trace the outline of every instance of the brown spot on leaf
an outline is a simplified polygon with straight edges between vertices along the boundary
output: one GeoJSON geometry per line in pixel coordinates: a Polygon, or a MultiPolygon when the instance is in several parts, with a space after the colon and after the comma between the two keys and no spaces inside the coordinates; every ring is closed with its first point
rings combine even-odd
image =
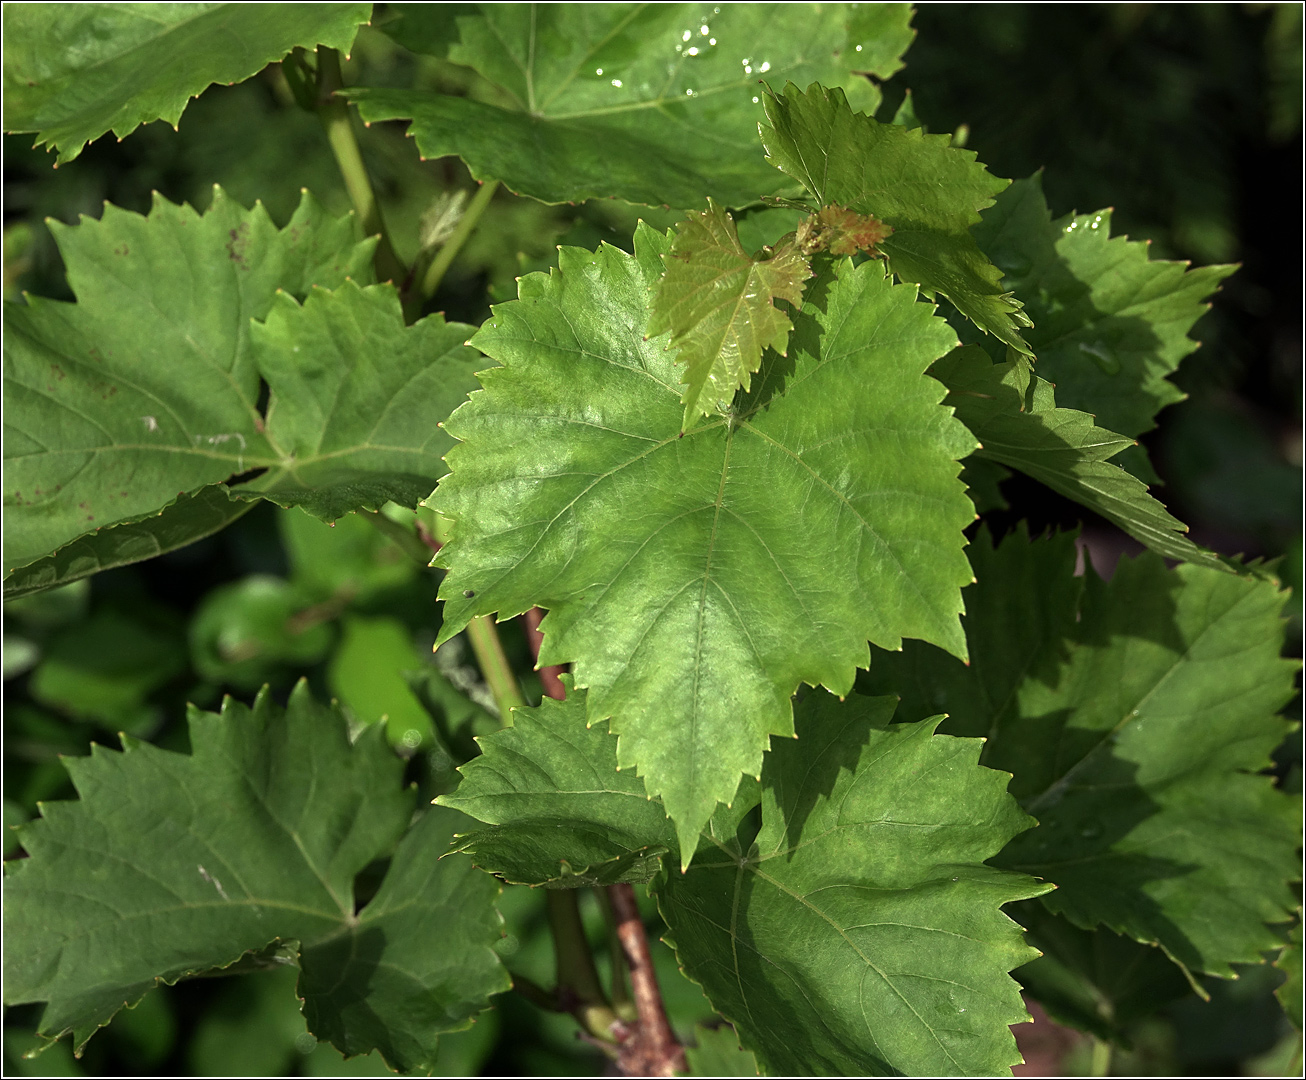
{"type": "Polygon", "coordinates": [[[230,260],[234,262],[243,269],[248,269],[245,255],[248,244],[249,227],[247,222],[242,222],[238,228],[229,230],[229,241],[226,246],[230,260]]]}

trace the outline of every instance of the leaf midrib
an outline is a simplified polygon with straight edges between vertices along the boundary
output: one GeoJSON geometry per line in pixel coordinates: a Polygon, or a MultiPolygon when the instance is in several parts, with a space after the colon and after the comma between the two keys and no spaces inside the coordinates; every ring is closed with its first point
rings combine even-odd
{"type": "MultiPolygon", "coordinates": [[[[958,1076],[966,1070],[937,1036],[934,1029],[919,1013],[911,1002],[898,988],[886,973],[879,968],[851,939],[845,929],[813,903],[784,883],[761,870],[760,864],[747,861],[731,860],[738,868],[738,878],[747,870],[779,892],[807,909],[833,929],[846,945],[863,963],[865,967],[873,971],[931,1035],[934,1041],[956,1068],[958,1076]]],[[[884,1055],[868,1025],[866,1033],[879,1056],[883,1059],[884,1055]]],[[[755,947],[750,947],[756,955],[778,969],[783,970],[755,947]]],[[[727,849],[714,837],[711,841],[728,854],[727,849]]],[[[729,932],[733,946],[737,939],[732,928],[729,932]]],[[[739,972],[737,958],[735,965],[737,979],[739,972]]],[[[817,1016],[821,1014],[809,1000],[817,1016]]],[[[698,918],[707,918],[700,912],[696,912],[698,918]]]]}
{"type": "MultiPolygon", "coordinates": [[[[1096,759],[1102,750],[1110,745],[1113,738],[1131,722],[1139,720],[1146,705],[1190,658],[1197,646],[1240,606],[1256,598],[1250,593],[1238,599],[1216,618],[1205,624],[1200,631],[1153,684],[1110,729],[1103,731],[1100,739],[1041,793],[1024,802],[1023,807],[1031,815],[1038,809],[1056,801],[1069,786],[1073,778],[1087,768],[1090,761],[1096,759]]],[[[1072,658],[1062,665],[1063,674],[1073,664],[1073,656],[1084,650],[1096,648],[1081,642],[1074,642],[1072,658]]],[[[1059,735],[1059,742],[1071,725],[1069,716],[1059,735]]],[[[1126,636],[1117,632],[1111,636],[1114,641],[1126,636]]]]}

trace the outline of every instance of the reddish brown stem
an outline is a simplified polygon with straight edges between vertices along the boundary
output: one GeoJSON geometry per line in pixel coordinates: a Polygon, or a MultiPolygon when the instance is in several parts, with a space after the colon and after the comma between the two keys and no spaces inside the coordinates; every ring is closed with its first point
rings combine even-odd
{"type": "Polygon", "coordinates": [[[438,553],[443,544],[432,533],[420,519],[417,523],[417,533],[420,538],[433,553],[438,553]]]}
{"type": "Polygon", "coordinates": [[[628,965],[632,992],[638,1016],[638,1023],[633,1035],[621,1044],[618,1061],[619,1068],[626,1076],[672,1076],[686,1069],[684,1051],[673,1033],[666,1015],[655,974],[647,938],[632,886],[624,883],[608,886],[608,894],[617,922],[616,928],[628,965]]]}
{"type": "MultiPolygon", "coordinates": [[[[550,665],[538,669],[539,678],[545,695],[556,700],[564,700],[566,695],[564,686],[559,677],[564,670],[560,665],[550,665]]],[[[539,628],[544,614],[539,607],[533,607],[521,616],[533,656],[538,658],[543,638],[539,628]]]]}
{"type": "MultiPolygon", "coordinates": [[[[656,978],[644,925],[639,913],[633,889],[629,884],[615,884],[606,889],[616,923],[616,932],[627,963],[638,1021],[621,1040],[618,1055],[618,1066],[622,1074],[628,1076],[672,1076],[686,1069],[684,1053],[669,1024],[656,978]]],[[[559,678],[563,669],[558,666],[545,666],[539,672],[545,695],[560,700],[565,699],[565,688],[559,678]]],[[[522,616],[533,655],[538,659],[542,638],[539,627],[543,612],[538,608],[533,608],[522,616]]]]}

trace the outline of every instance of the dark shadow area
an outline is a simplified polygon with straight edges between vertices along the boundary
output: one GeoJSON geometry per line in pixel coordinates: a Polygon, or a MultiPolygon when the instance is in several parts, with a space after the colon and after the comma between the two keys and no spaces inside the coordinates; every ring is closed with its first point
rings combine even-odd
{"type": "Polygon", "coordinates": [[[864,1043],[850,1047],[832,1029],[821,1003],[831,1000],[832,987],[815,983],[801,972],[801,961],[794,963],[792,924],[782,923],[784,912],[776,907],[776,889],[745,870],[736,894],[736,869],[692,869],[686,876],[673,875],[660,895],[672,934],[683,951],[691,942],[695,955],[715,959],[688,969],[688,975],[701,983],[727,1016],[736,1017],[751,1044],[782,1056],[783,1061],[802,1061],[806,1075],[854,1075],[849,1070],[853,1062],[871,1071],[857,1075],[897,1076],[904,1075],[866,1052],[864,1043]],[[734,925],[734,941],[726,929],[734,925]]]}
{"type": "MultiPolygon", "coordinates": [[[[789,308],[788,312],[795,328],[789,335],[785,356],[769,348],[764,351],[761,367],[752,378],[750,391],[738,391],[734,404],[734,413],[741,421],[765,409],[772,400],[784,396],[797,369],[797,359],[801,355],[807,363],[820,356],[824,328],[815,316],[802,314],[789,308]]],[[[831,261],[823,256],[813,258],[814,277],[807,282],[803,297],[803,308],[812,307],[823,314],[828,311],[829,291],[835,280],[831,261]]]]}
{"type": "Polygon", "coordinates": [[[824,691],[812,693],[796,706],[794,720],[797,740],[785,740],[772,748],[765,764],[762,779],[764,786],[771,788],[784,814],[786,848],[793,849],[802,841],[805,824],[820,800],[829,799],[838,784],[852,777],[872,731],[880,726],[869,699],[853,694],[844,702],[824,691]]]}
{"type": "Polygon", "coordinates": [[[1088,931],[1049,911],[1040,900],[1030,900],[1007,906],[1006,913],[1027,930],[1027,941],[1045,955],[1012,973],[1026,991],[1043,1004],[1054,1018],[1106,1038],[1114,1038],[1129,1046],[1129,1027],[1175,1000],[1190,994],[1193,989],[1181,969],[1157,947],[1144,945],[1102,927],[1088,931]]]}

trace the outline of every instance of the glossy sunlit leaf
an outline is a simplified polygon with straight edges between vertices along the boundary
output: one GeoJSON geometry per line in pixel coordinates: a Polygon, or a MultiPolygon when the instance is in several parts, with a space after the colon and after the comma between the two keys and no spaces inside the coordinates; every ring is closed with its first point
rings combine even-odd
{"type": "Polygon", "coordinates": [[[6,4],[3,14],[4,46],[4,129],[9,132],[36,132],[38,145],[48,144],[59,150],[59,163],[76,159],[85,144],[111,130],[121,139],[141,125],[160,118],[175,126],[188,102],[212,84],[229,84],[249,78],[299,45],[310,49],[320,44],[348,51],[360,25],[371,17],[371,4],[120,3],[6,4]]]}
{"type": "Polygon", "coordinates": [[[647,307],[671,241],[641,226],[634,257],[612,248],[561,250],[559,271],[522,278],[519,300],[498,306],[473,343],[505,366],[480,373],[484,386],[447,423],[458,440],[433,505],[454,522],[451,542],[442,549],[445,641],[477,614],[513,615],[537,604],[547,609],[541,664],[571,662],[592,723],[612,716],[621,767],[635,766],[676,823],[685,860],[717,803],[731,801],[742,773],[757,776],[769,737],[792,732],[791,694],[802,680],[846,693],[871,640],[892,649],[906,636],[921,637],[963,654],[959,590],[970,578],[961,532],[974,514],[956,475],[975,440],[939,403],[944,388],[923,372],[956,338],[912,287],[892,284],[879,261],[834,263],[809,285],[785,358],[769,350],[750,394],[739,398],[730,415],[681,435],[680,385],[674,357],[662,339],[644,340],[647,307]]]}
{"type": "MultiPolygon", "coordinates": [[[[103,220],[54,227],[77,303],[30,298],[27,305],[5,304],[5,567],[8,572],[54,554],[56,566],[81,556],[56,551],[109,525],[136,525],[122,538],[132,555],[162,538],[174,547],[219,528],[225,509],[198,492],[250,470],[268,470],[231,491],[235,497],[258,495],[329,518],[393,499],[413,504],[430,491],[444,470],[441,456],[451,443],[438,425],[473,384],[474,353],[462,345],[470,329],[432,316],[406,329],[392,288],[356,286],[349,278],[371,280],[371,241],[358,243],[353,218],[329,219],[307,193],[287,228],[278,231],[261,207],[246,212],[218,192],[205,215],[158,199],[148,218],[107,206],[103,220]],[[272,391],[266,415],[259,410],[260,378],[272,391]],[[312,293],[302,307],[290,297],[312,293]]],[[[80,544],[116,557],[117,533],[80,544]]],[[[24,580],[45,580],[36,566],[24,580]]]]}
{"type": "Polygon", "coordinates": [[[687,385],[682,398],[686,408],[682,427],[687,430],[701,415],[709,415],[722,404],[727,405],[741,386],[746,391],[767,347],[784,356],[792,323],[776,301],[800,307],[805,282],[812,274],[808,259],[792,241],[763,259],[755,259],[741,246],[731,216],[709,200],[709,211],[691,213],[688,220],[679,227],[670,252],[665,256],[666,273],[654,290],[648,334],[672,333],[667,347],[677,350],[677,363],[685,366],[680,380],[687,385]]]}
{"type": "MultiPolygon", "coordinates": [[[[512,190],[551,203],[606,197],[686,208],[700,206],[707,195],[728,206],[745,205],[785,185],[766,164],[757,140],[762,79],[844,86],[856,107],[873,110],[881,99],[877,87],[859,72],[886,78],[902,66],[899,58],[913,38],[910,6],[893,4],[744,4],[588,4],[483,4],[478,15],[456,19],[460,41],[447,51],[450,59],[475,69],[499,90],[496,103],[413,90],[355,88],[346,92],[366,120],[412,119],[411,130],[424,157],[460,155],[478,180],[501,180],[512,190]]],[[[438,39],[424,32],[426,22],[448,23],[440,5],[400,5],[395,31],[401,40],[417,44],[438,39]]]]}
{"type": "Polygon", "coordinates": [[[623,880],[650,881],[661,866],[659,856],[675,846],[675,833],[660,803],[650,799],[633,770],[617,771],[616,741],[603,724],[585,727],[585,695],[570,687],[570,676],[563,676],[570,692],[563,703],[545,698],[538,709],[516,709],[513,726],[478,740],[483,753],[461,768],[463,779],[455,792],[441,796],[438,801],[499,828],[476,831],[459,839],[458,849],[470,853],[475,864],[514,883],[571,887],[623,880]]]}
{"type": "Polygon", "coordinates": [[[906,718],[950,712],[949,730],[988,737],[983,762],[1014,773],[1011,790],[1041,826],[1011,844],[998,861],[1059,885],[1042,903],[1085,929],[1101,925],[1145,943],[1158,944],[1187,969],[1228,976],[1234,963],[1254,963],[1282,941],[1265,923],[1286,920],[1297,904],[1287,884],[1298,875],[1299,807],[1260,772],[1289,728],[1276,712],[1292,695],[1294,663],[1280,658],[1283,593],[1266,577],[1243,577],[1186,563],[1170,571],[1154,554],[1120,562],[1112,581],[1074,577],[1075,547],[1069,534],[1033,543],[1018,532],[994,550],[984,538],[970,549],[978,583],[966,591],[969,668],[927,646],[908,645],[901,657],[877,652],[865,685],[901,693],[906,718]]]}
{"type": "Polygon", "coordinates": [[[1199,344],[1186,335],[1210,305],[1204,301],[1237,267],[1223,264],[1190,270],[1185,262],[1148,261],[1148,244],[1110,236],[1111,210],[1053,220],[1043,196],[1040,175],[1015,182],[999,196],[973,231],[980,245],[1004,273],[1004,287],[1014,290],[1035,323],[1026,336],[1038,359],[1038,373],[1055,384],[1061,405],[1093,413],[1102,426],[1133,438],[1154,427],[1155,413],[1185,396],[1167,378],[1199,344]]]}
{"type": "Polygon", "coordinates": [[[767,757],[762,776],[761,831],[745,851],[732,836],[700,855],[686,875],[670,869],[657,891],[681,963],[772,1075],[997,1075],[1021,1060],[1008,1026],[1026,1019],[1019,991],[1007,971],[1034,957],[1001,905],[1044,892],[1046,885],[983,865],[1014,835],[1032,824],[1006,792],[1007,775],[978,767],[979,741],[934,735],[937,721],[891,725],[894,699],[853,696],[844,703],[817,691],[797,706],[797,741],[778,744],[767,757]]]}
{"type": "Polygon", "coordinates": [[[439,860],[451,830],[447,812],[428,816],[408,831],[413,796],[402,787],[402,765],[373,728],[351,745],[341,714],[316,704],[302,682],[284,712],[264,693],[251,710],[228,699],[221,716],[191,711],[191,754],[178,754],[128,740],[123,753],[94,748],[90,757],[66,760],[81,799],[43,804],[42,818],[22,827],[19,839],[30,857],[6,863],[5,1003],[48,1002],[39,1030],[49,1038],[71,1033],[79,1050],[100,1025],[159,982],[231,965],[247,952],[298,942],[301,995],[311,1030],[349,1054],[380,1048],[395,1069],[431,1067],[437,1033],[460,1028],[508,983],[490,947],[499,934],[495,884],[459,859],[439,860]],[[379,893],[356,914],[353,879],[369,862],[395,853],[379,893]]]}
{"type": "Polygon", "coordinates": [[[931,368],[931,374],[942,381],[951,391],[945,401],[982,444],[975,455],[1019,470],[1102,515],[1159,554],[1216,568],[1225,566],[1218,557],[1192,543],[1184,534],[1188,528],[1166,511],[1164,506],[1149,494],[1146,484],[1108,460],[1134,444],[1134,439],[1097,427],[1090,414],[1057,406],[1051,383],[1035,376],[1026,357],[994,365],[983,348],[968,346],[954,351],[931,368]]]}
{"type": "Polygon", "coordinates": [[[157,514],[132,523],[125,523],[83,536],[50,555],[10,573],[4,580],[4,597],[6,601],[76,581],[102,571],[146,560],[187,545],[223,529],[252,508],[252,503],[231,500],[224,485],[212,485],[193,494],[181,496],[157,514]]]}
{"type": "Polygon", "coordinates": [[[804,92],[791,83],[780,96],[765,95],[768,125],[761,130],[769,161],[801,183],[820,204],[833,204],[874,217],[894,230],[877,245],[898,277],[942,294],[981,329],[1022,353],[1030,352],[1019,331],[1030,324],[1018,301],[1000,287],[1001,273],[981,250],[968,230],[1009,182],[990,175],[972,151],[954,148],[948,135],[925,135],[922,129],[882,123],[857,112],[840,89],[813,85],[804,92]]]}

